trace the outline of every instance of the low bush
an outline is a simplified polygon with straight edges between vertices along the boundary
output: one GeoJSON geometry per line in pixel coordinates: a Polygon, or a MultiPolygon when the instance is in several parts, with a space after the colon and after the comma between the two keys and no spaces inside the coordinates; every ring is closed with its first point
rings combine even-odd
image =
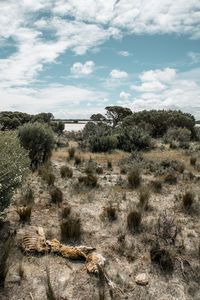
{"type": "Polygon", "coordinates": [[[144,186],[140,187],[138,194],[139,194],[139,205],[141,209],[147,210],[148,206],[148,202],[150,197],[150,187],[148,186],[144,186]]]}
{"type": "Polygon", "coordinates": [[[82,161],[82,159],[80,155],[75,155],[74,158],[75,161],[74,162],[75,165],[80,165],[82,161]]]}
{"type": "Polygon", "coordinates": [[[47,166],[42,166],[38,168],[38,173],[46,183],[50,186],[50,185],[54,185],[55,180],[55,176],[53,172],[51,167],[47,166]]]}
{"type": "Polygon", "coordinates": [[[20,218],[20,222],[23,223],[29,223],[30,221],[32,209],[33,206],[32,205],[28,205],[28,206],[19,207],[17,208],[17,212],[20,218]]]}
{"type": "Polygon", "coordinates": [[[72,240],[76,240],[80,238],[81,234],[81,221],[79,216],[77,215],[73,216],[69,216],[60,223],[61,237],[62,240],[65,241],[72,240]]]}
{"type": "Polygon", "coordinates": [[[138,231],[141,224],[142,215],[140,211],[132,211],[128,214],[127,219],[127,225],[128,229],[132,232],[136,232],[138,231]]]}
{"type": "Polygon", "coordinates": [[[129,185],[133,188],[137,188],[140,184],[141,182],[141,178],[140,171],[138,167],[134,167],[136,168],[133,168],[129,171],[127,179],[128,179],[128,181],[129,185]]]}
{"type": "Polygon", "coordinates": [[[157,179],[158,180],[155,180],[151,181],[151,184],[152,188],[155,193],[160,193],[162,190],[162,181],[157,179]]]}
{"type": "Polygon", "coordinates": [[[101,166],[97,166],[96,169],[96,173],[99,174],[103,174],[103,167],[101,166]]]}
{"type": "Polygon", "coordinates": [[[190,163],[193,167],[194,166],[196,165],[197,157],[193,156],[190,158],[190,163]]]}
{"type": "Polygon", "coordinates": [[[63,205],[62,210],[62,214],[61,212],[62,219],[65,218],[67,218],[69,215],[71,211],[71,207],[68,203],[68,205],[63,205]]]}
{"type": "Polygon", "coordinates": [[[72,178],[73,174],[73,171],[70,167],[66,166],[62,166],[60,169],[60,173],[62,178],[64,178],[69,177],[67,178],[72,178]]]}
{"type": "Polygon", "coordinates": [[[117,148],[117,146],[118,142],[116,137],[112,136],[92,136],[88,139],[89,149],[92,152],[107,152],[112,150],[113,149],[117,148]]]}
{"type": "Polygon", "coordinates": [[[151,248],[150,253],[151,261],[155,263],[159,264],[160,268],[161,266],[162,271],[168,272],[172,272],[174,268],[174,262],[170,253],[167,249],[164,248],[160,249],[160,247],[158,245],[151,248]]]}
{"type": "Polygon", "coordinates": [[[194,201],[194,193],[193,193],[189,191],[188,191],[183,195],[182,200],[184,208],[189,209],[192,205],[194,201]]]}
{"type": "Polygon", "coordinates": [[[9,255],[14,245],[14,240],[12,236],[10,236],[5,243],[4,246],[3,250],[0,257],[0,287],[4,286],[4,281],[5,283],[6,276],[8,272],[8,266],[7,262],[8,262],[9,255]]]}
{"type": "Polygon", "coordinates": [[[92,174],[88,174],[87,176],[81,176],[78,178],[79,182],[84,184],[85,185],[89,187],[93,187],[97,186],[97,182],[98,180],[97,176],[96,176],[92,174]]]}
{"type": "Polygon", "coordinates": [[[70,158],[70,160],[74,158],[75,152],[75,148],[73,147],[72,147],[68,148],[69,160],[70,158]]]}
{"type": "Polygon", "coordinates": [[[104,207],[104,211],[109,220],[112,221],[117,219],[117,212],[116,207],[115,207],[110,203],[108,206],[104,207]]]}
{"type": "Polygon", "coordinates": [[[54,187],[50,192],[50,194],[52,202],[57,203],[61,203],[63,199],[63,194],[61,190],[57,187],[54,187]]]}
{"type": "Polygon", "coordinates": [[[109,158],[109,160],[107,160],[107,167],[108,169],[112,169],[112,162],[109,158]]]}
{"type": "Polygon", "coordinates": [[[170,172],[166,174],[164,180],[165,182],[172,185],[172,184],[176,184],[177,182],[177,176],[175,172],[170,172]]]}

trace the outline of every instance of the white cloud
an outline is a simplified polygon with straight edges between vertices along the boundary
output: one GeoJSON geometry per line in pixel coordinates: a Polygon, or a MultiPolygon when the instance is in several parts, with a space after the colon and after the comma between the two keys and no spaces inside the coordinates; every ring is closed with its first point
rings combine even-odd
{"type": "Polygon", "coordinates": [[[70,70],[71,74],[72,74],[76,77],[86,76],[87,75],[91,74],[94,70],[95,65],[93,61],[89,61],[85,62],[85,64],[83,64],[79,62],[74,63],[70,70]]]}
{"type": "Polygon", "coordinates": [[[189,52],[188,55],[192,60],[192,63],[199,63],[200,61],[200,53],[196,52],[189,52]]]}
{"type": "Polygon", "coordinates": [[[133,55],[127,51],[119,51],[118,54],[126,57],[129,56],[133,55]]]}
{"type": "Polygon", "coordinates": [[[132,95],[129,93],[127,93],[123,91],[120,93],[120,98],[127,99],[132,95]]]}
{"type": "Polygon", "coordinates": [[[112,79],[116,79],[127,78],[128,77],[128,73],[124,71],[116,70],[118,69],[113,69],[110,73],[110,75],[112,79]]]}
{"type": "Polygon", "coordinates": [[[166,77],[164,76],[158,77],[152,76],[152,74],[157,76],[159,74],[163,75],[162,70],[153,70],[149,73],[144,71],[139,77],[141,79],[146,81],[142,82],[140,86],[132,86],[133,89],[140,93],[135,98],[129,101],[129,106],[135,111],[147,109],[179,109],[185,112],[189,112],[193,114],[198,120],[200,117],[200,84],[198,81],[198,76],[200,69],[195,69],[194,71],[190,71],[182,73],[176,73],[175,77],[171,75],[166,77]],[[163,83],[159,81],[153,81],[157,78],[162,78],[163,82],[165,79],[165,84],[162,89],[163,83]]]}
{"type": "Polygon", "coordinates": [[[176,74],[176,70],[171,68],[166,68],[163,70],[159,70],[159,69],[147,71],[143,72],[139,77],[141,81],[156,81],[169,82],[173,80],[175,78],[176,74]]]}

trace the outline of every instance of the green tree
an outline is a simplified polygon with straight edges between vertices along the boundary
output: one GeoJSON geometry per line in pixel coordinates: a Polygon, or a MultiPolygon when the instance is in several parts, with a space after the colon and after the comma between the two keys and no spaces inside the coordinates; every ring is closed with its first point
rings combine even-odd
{"type": "Polygon", "coordinates": [[[15,190],[21,186],[27,176],[29,172],[30,161],[28,151],[21,147],[20,142],[18,138],[14,132],[0,132],[0,154],[1,152],[0,159],[0,212],[4,210],[9,204],[15,190]]]}
{"type": "Polygon", "coordinates": [[[132,115],[132,113],[131,109],[122,107],[120,106],[108,106],[104,108],[107,110],[106,114],[108,118],[112,120],[113,128],[115,128],[118,124],[120,122],[126,117],[130,115],[132,115]]]}
{"type": "Polygon", "coordinates": [[[38,166],[40,164],[45,163],[48,159],[54,146],[55,142],[54,134],[51,128],[46,124],[45,124],[37,122],[33,123],[27,123],[20,127],[19,130],[19,137],[21,144],[25,149],[29,150],[29,156],[31,160],[31,166],[32,170],[35,170],[38,166]]]}
{"type": "Polygon", "coordinates": [[[101,122],[106,121],[105,115],[104,117],[102,114],[98,113],[96,114],[91,115],[90,119],[93,121],[96,121],[101,122]]]}

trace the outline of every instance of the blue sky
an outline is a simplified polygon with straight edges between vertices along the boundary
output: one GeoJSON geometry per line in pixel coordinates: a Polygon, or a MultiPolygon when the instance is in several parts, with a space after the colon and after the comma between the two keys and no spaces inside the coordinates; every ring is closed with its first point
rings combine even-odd
{"type": "Polygon", "coordinates": [[[129,107],[134,111],[146,109],[177,109],[194,114],[196,118],[200,120],[200,0],[161,0],[97,0],[25,0],[21,1],[11,0],[1,0],[0,5],[0,110],[24,111],[29,113],[52,112],[56,118],[84,118],[98,112],[105,113],[105,105],[118,105],[129,107]]]}

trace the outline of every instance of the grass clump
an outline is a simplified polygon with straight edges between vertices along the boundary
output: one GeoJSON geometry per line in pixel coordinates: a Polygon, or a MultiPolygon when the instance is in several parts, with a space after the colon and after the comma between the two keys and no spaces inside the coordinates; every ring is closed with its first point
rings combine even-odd
{"type": "Polygon", "coordinates": [[[197,157],[194,157],[194,156],[190,158],[190,165],[195,166],[196,165],[197,157]]]}
{"type": "Polygon", "coordinates": [[[68,147],[69,160],[72,160],[74,158],[75,152],[75,148],[74,147],[70,147],[69,149],[68,147]]]}
{"type": "Polygon", "coordinates": [[[71,210],[71,206],[70,205],[66,205],[62,207],[62,212],[61,213],[62,219],[67,218],[70,214],[71,210]]]}
{"type": "Polygon", "coordinates": [[[65,177],[69,178],[72,178],[73,176],[73,171],[70,167],[66,166],[62,166],[60,169],[60,173],[62,178],[67,178],[65,177]]]}
{"type": "Polygon", "coordinates": [[[63,199],[63,194],[61,190],[57,187],[54,187],[50,192],[51,199],[53,203],[61,203],[63,199]]]}
{"type": "Polygon", "coordinates": [[[32,210],[33,204],[32,206],[31,204],[26,206],[20,207],[17,208],[17,212],[20,218],[20,222],[23,223],[29,223],[30,221],[32,210]]]}
{"type": "Polygon", "coordinates": [[[192,205],[194,201],[194,193],[193,193],[189,191],[185,192],[185,193],[182,198],[182,200],[184,208],[188,209],[191,208],[192,205]]]}
{"type": "Polygon", "coordinates": [[[151,185],[154,192],[156,193],[160,193],[162,190],[162,181],[157,179],[152,181],[151,180],[151,185]]]}
{"type": "Polygon", "coordinates": [[[175,172],[171,172],[167,173],[164,179],[165,182],[171,185],[174,184],[178,183],[177,182],[177,176],[175,172]]]}
{"type": "Polygon", "coordinates": [[[99,174],[103,174],[103,167],[101,166],[97,166],[96,169],[96,173],[99,174]]]}
{"type": "Polygon", "coordinates": [[[148,203],[150,196],[150,190],[149,186],[141,186],[138,193],[139,195],[139,205],[141,209],[147,210],[148,208],[148,203]]]}
{"type": "Polygon", "coordinates": [[[136,187],[140,186],[141,182],[141,178],[140,171],[138,167],[134,167],[136,168],[132,168],[128,174],[128,177],[127,177],[129,185],[133,188],[138,188],[136,187]]]}
{"type": "Polygon", "coordinates": [[[117,219],[117,212],[116,207],[113,206],[112,203],[109,203],[109,205],[105,207],[104,208],[104,212],[110,221],[113,221],[117,219]]]}
{"type": "Polygon", "coordinates": [[[75,155],[74,158],[75,161],[74,162],[75,165],[80,165],[82,161],[82,159],[80,155],[75,155]]]}
{"type": "Polygon", "coordinates": [[[81,234],[81,221],[79,216],[77,215],[73,215],[75,216],[69,216],[65,219],[62,220],[60,224],[61,235],[61,239],[64,241],[71,240],[76,240],[80,238],[81,234]]]}
{"type": "Polygon", "coordinates": [[[107,167],[108,169],[112,169],[112,161],[111,160],[107,160],[107,167]]]}
{"type": "Polygon", "coordinates": [[[139,211],[134,210],[130,212],[129,213],[127,217],[127,225],[128,229],[132,232],[134,232],[138,231],[141,224],[142,216],[141,212],[139,211]]]}
{"type": "Polygon", "coordinates": [[[159,245],[155,245],[157,246],[152,247],[150,251],[150,253],[151,261],[154,263],[160,264],[159,265],[163,272],[172,272],[174,268],[174,262],[170,253],[167,249],[164,248],[160,249],[159,245]]]}
{"type": "Polygon", "coordinates": [[[39,166],[38,173],[46,183],[50,186],[50,185],[54,185],[55,180],[55,176],[51,168],[47,166],[41,166],[40,168],[39,166]]]}
{"type": "Polygon", "coordinates": [[[29,185],[28,185],[25,190],[22,194],[21,203],[25,205],[33,204],[34,202],[34,192],[31,186],[29,185]]]}
{"type": "Polygon", "coordinates": [[[96,176],[92,174],[88,174],[87,176],[81,176],[78,178],[79,182],[79,183],[83,183],[85,185],[89,187],[93,187],[97,186],[97,182],[98,180],[97,176],[96,176]]]}

